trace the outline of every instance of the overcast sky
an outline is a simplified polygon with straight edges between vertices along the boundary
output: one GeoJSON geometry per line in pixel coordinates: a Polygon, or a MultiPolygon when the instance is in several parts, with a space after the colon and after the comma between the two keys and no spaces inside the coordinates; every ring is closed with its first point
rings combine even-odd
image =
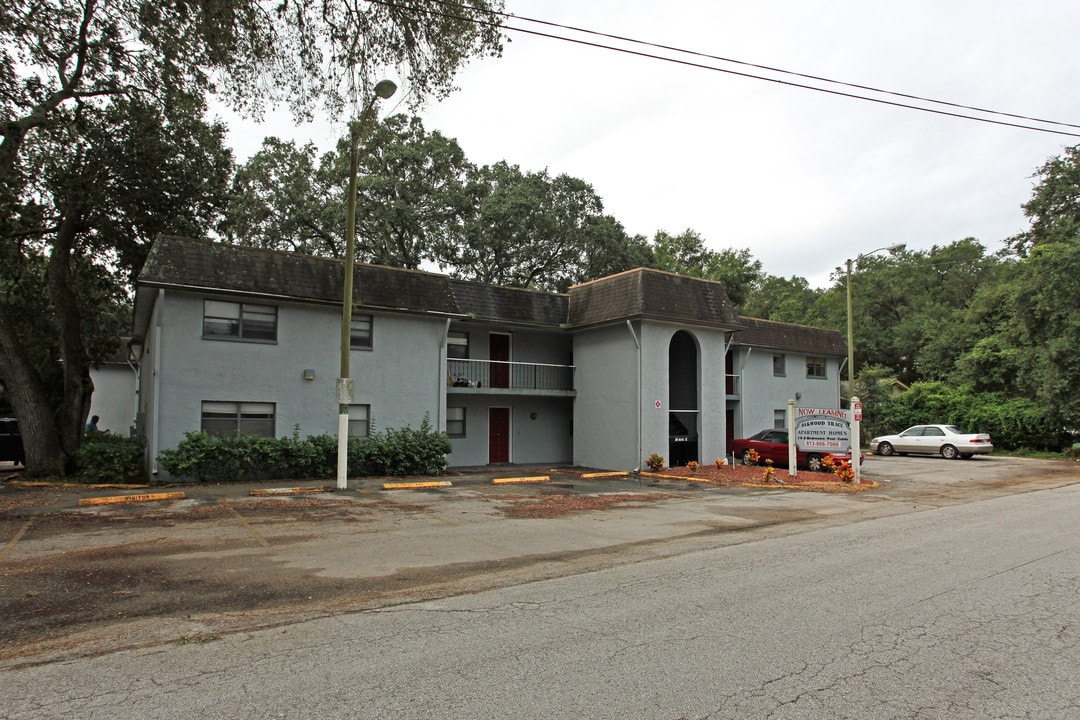
{"type": "MultiPolygon", "coordinates": [[[[612,215],[633,235],[696,230],[712,248],[747,248],[769,274],[806,277],[814,286],[826,286],[834,269],[856,255],[900,242],[920,251],[971,236],[993,249],[1028,225],[1019,206],[1030,197],[1035,169],[1080,139],[903,109],[511,31],[502,59],[473,60],[459,77],[459,92],[422,112],[425,127],[457,139],[470,161],[483,165],[505,160],[526,170],[566,173],[591,183],[612,215]]],[[[517,15],[880,89],[1080,125],[1080,54],[1076,49],[1080,4],[1074,0],[754,0],[507,0],[507,10],[517,15]]],[[[328,122],[295,127],[282,114],[254,127],[230,121],[232,145],[240,162],[257,150],[263,136],[273,134],[330,149],[343,128],[328,122]]],[[[746,72],[763,71],[513,20],[506,24],[746,72]]],[[[383,110],[404,110],[395,97],[383,110]]],[[[812,82],[774,73],[762,73],[794,82],[812,82]]]]}

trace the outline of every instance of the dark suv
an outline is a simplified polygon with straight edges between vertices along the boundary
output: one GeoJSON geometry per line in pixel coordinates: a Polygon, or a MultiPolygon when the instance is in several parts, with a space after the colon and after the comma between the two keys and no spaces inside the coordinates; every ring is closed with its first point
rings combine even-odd
{"type": "Polygon", "coordinates": [[[0,418],[0,461],[11,461],[17,464],[24,464],[25,455],[17,420],[13,418],[0,418]]]}

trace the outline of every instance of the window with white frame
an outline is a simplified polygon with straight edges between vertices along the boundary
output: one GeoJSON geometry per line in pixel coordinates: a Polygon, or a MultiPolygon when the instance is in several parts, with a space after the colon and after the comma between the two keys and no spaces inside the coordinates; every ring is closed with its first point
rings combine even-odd
{"type": "Polygon", "coordinates": [[[213,300],[204,300],[203,337],[207,339],[230,339],[256,341],[277,341],[277,306],[213,300]]]}
{"type": "Polygon", "coordinates": [[[786,409],[774,409],[774,429],[784,429],[786,426],[786,409]]]}
{"type": "Polygon", "coordinates": [[[774,376],[786,376],[786,358],[784,354],[773,354],[772,358],[773,360],[773,370],[774,376]]]}
{"type": "Polygon", "coordinates": [[[814,357],[808,356],[806,359],[806,378],[826,378],[826,362],[824,357],[814,357]]]}
{"type": "Polygon", "coordinates": [[[465,332],[450,331],[447,337],[447,358],[456,359],[469,359],[469,334],[465,332]]]}
{"type": "Polygon", "coordinates": [[[348,435],[351,437],[370,437],[370,405],[366,404],[353,404],[349,405],[348,428],[348,435]]]}
{"type": "Polygon", "coordinates": [[[351,319],[350,338],[350,347],[353,349],[372,349],[373,345],[373,316],[369,314],[353,314],[351,319]]]}
{"type": "Polygon", "coordinates": [[[448,407],[446,413],[446,432],[451,437],[466,437],[466,413],[464,407],[448,407]]]}
{"type": "Polygon", "coordinates": [[[203,401],[201,412],[201,429],[210,435],[231,436],[238,434],[272,438],[275,437],[275,404],[258,402],[203,401]]]}

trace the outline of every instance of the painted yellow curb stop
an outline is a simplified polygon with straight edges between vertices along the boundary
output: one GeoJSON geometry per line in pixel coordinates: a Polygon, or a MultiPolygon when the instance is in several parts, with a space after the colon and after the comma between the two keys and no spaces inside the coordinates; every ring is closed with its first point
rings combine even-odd
{"type": "Polygon", "coordinates": [[[585,479],[619,477],[628,477],[629,473],[626,471],[613,471],[611,472],[600,472],[583,474],[579,477],[585,479]]]}
{"type": "Polygon", "coordinates": [[[533,477],[522,477],[496,478],[492,480],[492,484],[496,485],[507,484],[544,483],[549,482],[550,480],[549,476],[535,476],[533,477]]]}
{"type": "Polygon", "coordinates": [[[130,495],[80,499],[78,505],[85,506],[131,503],[183,499],[186,497],[185,492],[168,492],[164,493],[136,494],[130,495]]]}
{"type": "Polygon", "coordinates": [[[452,487],[452,481],[424,481],[421,482],[384,483],[381,488],[385,490],[396,489],[418,489],[444,487],[452,487]]]}
{"type": "Polygon", "coordinates": [[[330,492],[331,488],[324,486],[308,488],[301,487],[285,488],[251,489],[250,496],[282,496],[306,494],[317,494],[330,492]]]}

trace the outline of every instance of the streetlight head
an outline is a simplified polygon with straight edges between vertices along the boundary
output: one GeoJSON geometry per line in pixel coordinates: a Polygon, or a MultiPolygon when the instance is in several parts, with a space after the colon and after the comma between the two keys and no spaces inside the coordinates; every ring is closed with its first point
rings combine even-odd
{"type": "Polygon", "coordinates": [[[386,100],[395,94],[397,87],[395,83],[388,79],[383,79],[376,84],[374,88],[374,92],[377,97],[386,100]]]}
{"type": "Polygon", "coordinates": [[[894,254],[903,251],[907,248],[905,243],[900,243],[886,248],[887,251],[894,254]]]}

